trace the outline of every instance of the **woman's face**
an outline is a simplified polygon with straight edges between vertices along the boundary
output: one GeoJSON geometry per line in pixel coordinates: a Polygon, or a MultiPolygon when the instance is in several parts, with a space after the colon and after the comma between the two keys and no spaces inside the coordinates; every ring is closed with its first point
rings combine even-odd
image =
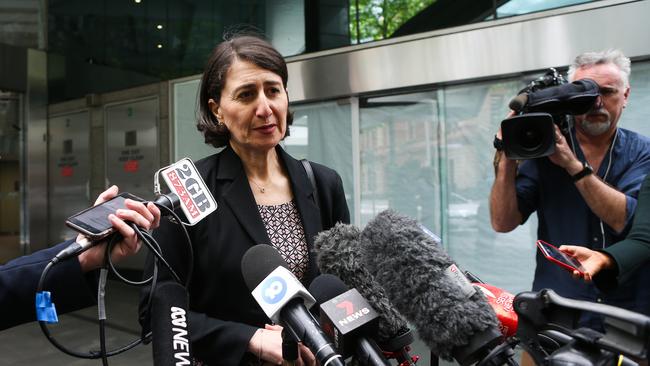
{"type": "Polygon", "coordinates": [[[286,132],[286,122],[288,107],[288,97],[281,77],[273,72],[259,67],[249,62],[236,59],[231,66],[226,75],[226,81],[219,101],[210,100],[209,105],[217,120],[226,125],[230,134],[230,144],[236,152],[251,151],[265,152],[275,147],[284,136],[286,132]]]}

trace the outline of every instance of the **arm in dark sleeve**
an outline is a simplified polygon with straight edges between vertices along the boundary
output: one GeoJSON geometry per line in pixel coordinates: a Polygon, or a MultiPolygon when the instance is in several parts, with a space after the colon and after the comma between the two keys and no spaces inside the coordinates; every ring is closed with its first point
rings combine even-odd
{"type": "Polygon", "coordinates": [[[536,163],[532,160],[526,160],[519,164],[516,181],[516,185],[518,209],[522,218],[520,225],[526,222],[530,215],[537,210],[539,199],[539,171],[536,163]]]}
{"type": "Polygon", "coordinates": [[[311,162],[316,181],[316,185],[320,202],[319,203],[323,230],[327,230],[339,222],[349,224],[350,222],[350,215],[343,187],[343,183],[341,177],[336,171],[318,163],[311,162]]]}
{"type": "MultiPolygon", "coordinates": [[[[188,314],[189,322],[189,333],[192,344],[193,356],[209,364],[222,364],[235,365],[240,363],[246,353],[249,340],[258,328],[242,323],[221,320],[210,316],[202,312],[195,311],[193,301],[197,296],[191,292],[203,290],[200,287],[195,287],[190,283],[189,293],[190,302],[188,314]]],[[[189,275],[188,260],[189,246],[180,226],[172,223],[165,219],[154,233],[154,237],[159,244],[165,259],[185,284],[186,279],[189,275]]],[[[141,293],[139,310],[140,316],[140,321],[144,333],[150,332],[150,320],[156,318],[148,312],[150,286],[145,286],[141,293]]],[[[158,267],[159,275],[158,283],[174,280],[169,272],[160,263],[158,267]]],[[[153,271],[153,256],[150,252],[147,258],[144,271],[145,278],[150,276],[153,271]]],[[[201,262],[194,256],[194,266],[201,262]]],[[[192,242],[193,246],[199,244],[192,242]]],[[[193,238],[191,231],[189,236],[193,238]]]]}
{"type": "Polygon", "coordinates": [[[340,223],[350,224],[350,215],[349,210],[345,196],[342,180],[339,174],[335,172],[336,176],[335,184],[333,190],[333,198],[332,215],[334,223],[340,223]]]}
{"type": "Polygon", "coordinates": [[[624,240],[602,250],[614,259],[616,266],[615,270],[603,270],[594,277],[594,281],[598,287],[602,287],[604,283],[622,283],[635,271],[650,260],[650,175],[644,180],[640,191],[635,215],[629,235],[624,240]]]}
{"type": "MultiPolygon", "coordinates": [[[[0,267],[0,306],[4,314],[0,319],[0,330],[24,323],[36,320],[35,297],[37,287],[42,271],[51,259],[59,252],[73,242],[68,241],[46,249],[15,259],[0,267]]],[[[52,300],[59,315],[89,306],[95,303],[96,277],[94,273],[86,274],[82,273],[79,262],[76,257],[55,264],[49,272],[46,280],[44,289],[51,292],[52,300]]]]}

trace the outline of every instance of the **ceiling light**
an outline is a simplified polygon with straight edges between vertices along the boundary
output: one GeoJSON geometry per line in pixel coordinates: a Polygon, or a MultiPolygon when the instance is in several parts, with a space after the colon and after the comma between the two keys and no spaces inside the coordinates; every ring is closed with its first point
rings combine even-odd
{"type": "Polygon", "coordinates": [[[162,47],[163,49],[163,45],[161,44],[157,44],[157,48],[161,49],[162,47]]]}
{"type": "Polygon", "coordinates": [[[161,24],[159,24],[155,27],[160,30],[163,29],[163,25],[161,24]]]}

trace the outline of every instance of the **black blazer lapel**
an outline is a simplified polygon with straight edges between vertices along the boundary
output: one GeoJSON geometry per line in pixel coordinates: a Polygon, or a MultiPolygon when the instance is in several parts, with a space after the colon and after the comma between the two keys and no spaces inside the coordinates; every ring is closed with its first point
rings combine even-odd
{"type": "Polygon", "coordinates": [[[231,148],[227,147],[221,155],[217,179],[219,184],[223,184],[223,193],[222,197],[229,207],[246,232],[251,238],[253,244],[271,244],[267,234],[244,170],[241,161],[231,148]]]}
{"type": "Polygon", "coordinates": [[[320,211],[315,202],[312,186],[301,162],[293,158],[278,146],[276,150],[284,163],[292,185],[292,190],[297,208],[300,214],[309,250],[309,266],[305,278],[303,278],[303,283],[310,283],[313,278],[318,274],[318,269],[316,265],[316,259],[312,250],[315,236],[322,230],[322,224],[320,211]]]}
{"type": "Polygon", "coordinates": [[[319,209],[315,202],[312,186],[301,162],[288,155],[284,150],[278,147],[277,151],[284,163],[292,185],[292,189],[296,205],[301,215],[308,244],[312,245],[314,236],[322,230],[321,217],[319,209]]]}

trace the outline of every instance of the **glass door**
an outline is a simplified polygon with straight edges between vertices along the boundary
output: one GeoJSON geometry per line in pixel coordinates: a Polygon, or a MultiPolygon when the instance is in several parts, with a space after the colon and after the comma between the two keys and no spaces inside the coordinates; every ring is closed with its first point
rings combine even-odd
{"type": "Polygon", "coordinates": [[[21,157],[22,135],[21,100],[20,94],[0,92],[0,264],[24,254],[21,237],[22,191],[21,157]]]}

